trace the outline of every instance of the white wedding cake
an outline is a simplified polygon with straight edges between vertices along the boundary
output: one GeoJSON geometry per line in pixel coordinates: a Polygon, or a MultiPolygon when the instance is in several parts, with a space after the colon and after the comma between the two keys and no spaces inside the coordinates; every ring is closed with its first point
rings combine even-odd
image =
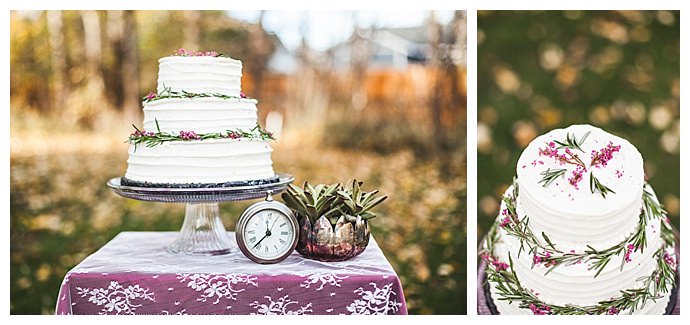
{"type": "Polygon", "coordinates": [[[636,148],[626,140],[589,125],[574,125],[564,129],[557,129],[535,138],[523,152],[518,161],[516,179],[504,195],[500,213],[488,235],[481,255],[487,262],[487,279],[490,295],[498,312],[504,314],[664,314],[675,280],[676,261],[674,248],[675,242],[668,220],[650,185],[645,182],[642,157],[636,148]]]}
{"type": "Polygon", "coordinates": [[[128,164],[122,183],[145,186],[222,186],[226,184],[242,184],[248,182],[269,182],[276,179],[272,166],[271,154],[272,150],[268,143],[272,138],[271,134],[261,129],[257,122],[257,100],[246,98],[241,91],[242,61],[222,56],[215,52],[192,52],[180,49],[175,55],[159,59],[159,66],[157,92],[144,97],[143,109],[144,113],[143,128],[135,128],[129,139],[130,144],[128,164]]]}

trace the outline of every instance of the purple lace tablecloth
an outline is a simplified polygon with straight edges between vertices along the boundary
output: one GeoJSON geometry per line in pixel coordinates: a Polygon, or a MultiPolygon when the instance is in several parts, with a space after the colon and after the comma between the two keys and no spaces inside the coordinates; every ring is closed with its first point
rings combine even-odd
{"type": "MultiPolygon", "coordinates": [[[[280,263],[271,265],[255,264],[238,251],[227,255],[213,256],[189,256],[168,253],[164,248],[177,237],[177,232],[123,232],[67,273],[61,286],[56,306],[56,314],[326,314],[407,314],[406,304],[399,278],[372,237],[366,251],[349,261],[328,263],[305,259],[296,252],[280,263]]],[[[228,233],[234,239],[235,233],[228,233]]]]}

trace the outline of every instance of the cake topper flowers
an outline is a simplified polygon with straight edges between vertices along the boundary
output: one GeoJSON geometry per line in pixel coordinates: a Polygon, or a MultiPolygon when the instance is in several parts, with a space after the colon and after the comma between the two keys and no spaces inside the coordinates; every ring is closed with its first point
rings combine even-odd
{"type": "MultiPolygon", "coordinates": [[[[579,140],[574,133],[567,133],[564,141],[555,140],[547,143],[545,147],[539,149],[539,155],[553,158],[557,162],[561,165],[571,164],[576,166],[568,179],[569,183],[577,189],[589,167],[590,177],[589,185],[591,193],[599,193],[605,198],[607,194],[616,192],[611,189],[600,182],[596,177],[592,169],[605,167],[609,161],[613,158],[613,154],[620,151],[621,146],[609,142],[606,147],[599,150],[592,150],[589,166],[588,167],[574,150],[578,150],[583,153],[582,145],[590,134],[589,130],[579,140]],[[563,152],[559,151],[564,148],[563,152]]],[[[553,182],[560,177],[565,175],[568,170],[564,168],[556,169],[546,168],[548,169],[539,174],[544,176],[538,183],[545,187],[549,186],[553,182]]]]}
{"type": "Polygon", "coordinates": [[[173,56],[183,56],[187,57],[192,56],[198,56],[217,57],[221,57],[224,55],[223,54],[216,51],[193,51],[187,50],[183,48],[179,48],[175,53],[174,51],[173,56]]]}

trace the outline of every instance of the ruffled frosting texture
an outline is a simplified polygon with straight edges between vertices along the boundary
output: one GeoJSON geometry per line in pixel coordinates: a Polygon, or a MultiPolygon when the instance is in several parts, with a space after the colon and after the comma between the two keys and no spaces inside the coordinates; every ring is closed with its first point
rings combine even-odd
{"type": "Polygon", "coordinates": [[[239,97],[241,92],[242,65],[241,61],[223,57],[218,57],[196,56],[191,57],[179,56],[162,57],[159,61],[159,68],[157,92],[161,93],[165,88],[169,88],[174,91],[185,91],[195,93],[216,93],[231,96],[239,97]]]}
{"type": "MultiPolygon", "coordinates": [[[[575,125],[565,129],[554,130],[535,139],[523,152],[518,162],[516,183],[519,189],[515,204],[517,214],[520,219],[528,217],[530,230],[540,239],[543,231],[553,243],[560,251],[582,253],[588,245],[600,250],[609,248],[629,238],[637,229],[643,202],[642,195],[645,188],[656,201],[656,196],[651,186],[645,186],[641,155],[634,146],[625,140],[588,125],[575,125]],[[567,133],[574,134],[578,140],[589,131],[588,136],[581,146],[584,152],[574,151],[588,167],[577,189],[567,180],[575,166],[561,164],[552,157],[540,155],[539,150],[555,140],[564,141],[567,133]],[[590,168],[591,151],[603,148],[610,142],[621,147],[604,166],[590,168]],[[604,198],[598,193],[591,193],[589,186],[589,175],[592,171],[603,184],[615,191],[604,198]],[[547,186],[539,183],[543,176],[539,173],[547,169],[566,168],[567,173],[547,186]]],[[[644,285],[638,280],[653,273],[657,266],[655,252],[665,244],[661,236],[661,222],[657,217],[648,221],[646,228],[647,245],[643,251],[635,251],[629,254],[630,261],[626,262],[624,254],[614,256],[597,277],[590,262],[571,265],[562,264],[550,271],[545,265],[534,262],[528,246],[520,253],[521,241],[499,226],[493,253],[498,260],[506,263],[512,258],[512,267],[523,287],[533,291],[545,304],[590,306],[620,295],[621,290],[640,288],[644,285]]],[[[499,299],[496,283],[489,282],[492,298],[500,314],[532,314],[532,310],[519,308],[518,304],[499,299]]],[[[633,314],[663,314],[668,303],[670,293],[659,299],[650,300],[633,314]]],[[[504,195],[513,193],[512,185],[504,195]]],[[[500,224],[504,216],[500,215],[496,221],[500,224]]],[[[503,201],[500,212],[507,208],[503,201]]],[[[672,247],[666,250],[674,255],[672,247]]]]}
{"type": "MultiPolygon", "coordinates": [[[[172,56],[160,59],[158,85],[159,93],[165,87],[178,92],[183,91],[195,93],[220,94],[237,98],[206,97],[190,98],[167,98],[144,102],[144,130],[156,132],[159,127],[161,132],[177,135],[182,131],[192,131],[197,134],[216,133],[224,133],[237,130],[248,131],[257,126],[257,100],[240,98],[242,62],[231,58],[194,56],[172,56]]],[[[195,140],[165,142],[149,148],[144,144],[130,145],[127,171],[125,177],[134,181],[163,184],[220,183],[272,178],[275,174],[272,165],[271,155],[272,149],[267,142],[259,139],[235,138],[195,140]]]]}

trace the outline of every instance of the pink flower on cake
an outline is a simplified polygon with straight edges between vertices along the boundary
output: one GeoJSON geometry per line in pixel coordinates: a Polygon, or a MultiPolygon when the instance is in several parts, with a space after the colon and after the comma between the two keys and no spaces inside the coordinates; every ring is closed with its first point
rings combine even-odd
{"type": "Polygon", "coordinates": [[[201,137],[198,135],[193,131],[180,131],[179,133],[181,138],[184,140],[190,140],[194,139],[199,140],[201,137]]]}
{"type": "Polygon", "coordinates": [[[491,264],[496,270],[497,271],[503,271],[508,269],[508,264],[503,262],[501,262],[495,257],[491,255],[487,254],[482,254],[481,257],[486,262],[491,264]]]}
{"type": "Polygon", "coordinates": [[[573,169],[572,176],[573,177],[568,178],[569,181],[571,185],[572,185],[577,189],[579,189],[578,184],[583,178],[583,174],[587,171],[585,167],[578,165],[574,171],[573,169]]]}
{"type": "Polygon", "coordinates": [[[633,251],[637,249],[635,247],[633,244],[629,244],[628,243],[626,252],[624,256],[625,260],[626,263],[631,262],[631,258],[630,256],[633,251]]]}
{"type": "Polygon", "coordinates": [[[157,94],[155,92],[151,92],[145,97],[147,101],[148,100],[151,100],[157,97],[157,94]]]}
{"type": "Polygon", "coordinates": [[[546,315],[550,314],[551,310],[549,306],[546,305],[538,306],[533,303],[532,302],[529,306],[530,310],[532,311],[534,315],[546,315]]]}
{"type": "Polygon", "coordinates": [[[591,166],[599,168],[601,167],[605,167],[609,161],[613,158],[613,153],[620,151],[621,145],[614,146],[612,142],[609,142],[606,147],[602,148],[597,152],[596,150],[592,150],[591,154],[592,158],[590,165],[591,166]]]}
{"type": "Polygon", "coordinates": [[[675,257],[670,255],[668,252],[664,252],[663,258],[666,264],[667,264],[673,268],[675,271],[676,266],[676,262],[675,257]]]}
{"type": "Polygon", "coordinates": [[[500,226],[503,228],[504,228],[509,225],[511,221],[510,217],[507,216],[505,217],[501,220],[500,226]]]}
{"type": "Polygon", "coordinates": [[[535,253],[533,256],[533,262],[536,266],[538,264],[542,264],[546,267],[549,267],[553,265],[556,265],[556,261],[550,259],[552,255],[549,251],[545,251],[541,254],[535,253]]]}
{"type": "Polygon", "coordinates": [[[216,57],[220,56],[220,53],[216,51],[190,51],[183,48],[180,48],[172,55],[177,56],[205,56],[216,57]]]}

